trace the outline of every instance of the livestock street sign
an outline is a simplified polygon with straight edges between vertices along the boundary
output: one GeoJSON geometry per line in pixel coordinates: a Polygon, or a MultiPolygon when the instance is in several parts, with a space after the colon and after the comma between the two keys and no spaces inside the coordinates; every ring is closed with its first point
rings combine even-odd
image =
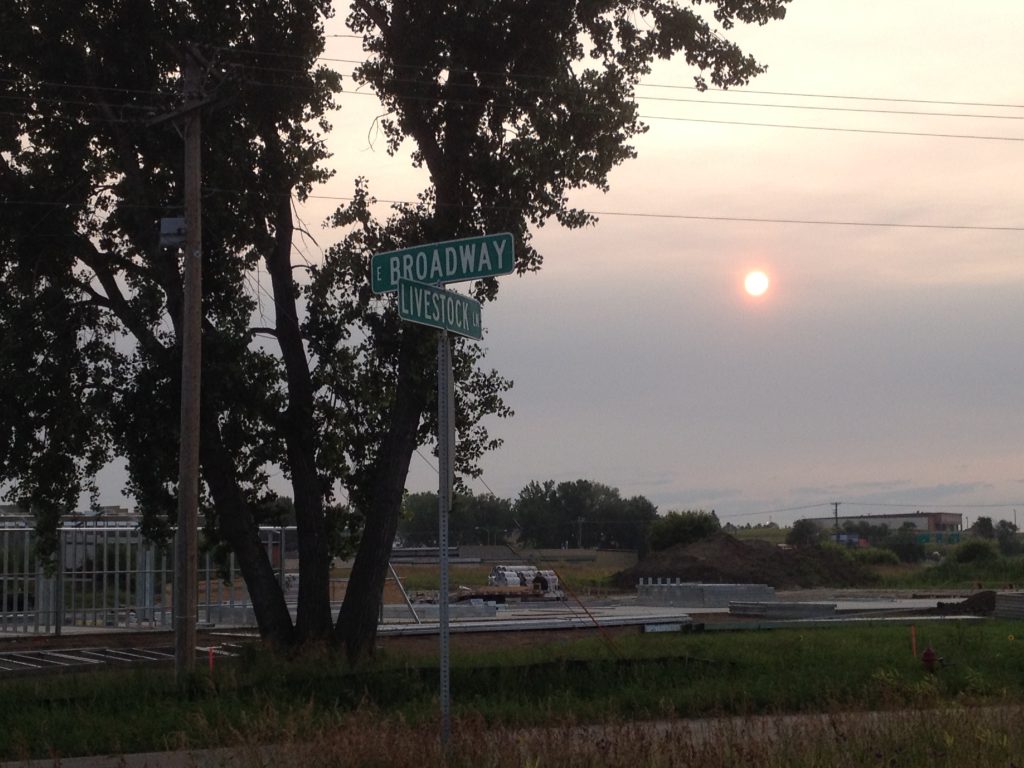
{"type": "Polygon", "coordinates": [[[375,254],[371,261],[371,288],[376,293],[396,292],[400,278],[420,283],[439,284],[472,280],[510,273],[514,270],[513,237],[510,233],[499,233],[415,246],[410,248],[375,254]]]}
{"type": "MultiPolygon", "coordinates": [[[[466,281],[510,273],[514,270],[513,237],[508,232],[440,242],[375,254],[371,261],[371,288],[376,293],[397,292],[399,314],[401,319],[441,329],[438,335],[438,532],[440,583],[439,595],[447,596],[449,592],[449,517],[453,495],[455,436],[454,378],[449,332],[480,340],[482,336],[481,304],[472,298],[440,287],[446,283],[466,281]]],[[[447,749],[450,733],[449,601],[443,598],[439,603],[441,739],[442,748],[447,749]]]]}
{"type": "Polygon", "coordinates": [[[398,306],[399,316],[403,319],[480,340],[482,335],[481,303],[471,298],[455,292],[401,278],[398,282],[398,306]]]}

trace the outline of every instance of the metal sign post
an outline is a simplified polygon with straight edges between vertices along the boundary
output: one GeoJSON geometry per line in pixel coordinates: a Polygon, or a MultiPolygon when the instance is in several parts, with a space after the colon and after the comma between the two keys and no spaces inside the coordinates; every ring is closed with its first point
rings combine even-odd
{"type": "Polygon", "coordinates": [[[438,509],[440,577],[439,600],[441,741],[446,751],[451,734],[449,628],[449,548],[448,523],[453,501],[455,429],[454,381],[449,333],[476,339],[482,338],[481,305],[474,299],[443,288],[446,283],[468,281],[514,272],[514,239],[510,233],[498,233],[416,246],[405,249],[375,254],[371,260],[371,289],[378,294],[396,292],[399,316],[407,321],[438,328],[438,438],[439,478],[438,509]]]}
{"type": "Polygon", "coordinates": [[[451,354],[448,332],[441,330],[438,335],[438,429],[439,451],[439,484],[438,501],[439,523],[440,582],[438,603],[439,611],[441,737],[442,747],[446,749],[450,736],[450,664],[449,641],[449,515],[452,505],[452,491],[454,471],[455,421],[454,406],[454,390],[451,354]]]}

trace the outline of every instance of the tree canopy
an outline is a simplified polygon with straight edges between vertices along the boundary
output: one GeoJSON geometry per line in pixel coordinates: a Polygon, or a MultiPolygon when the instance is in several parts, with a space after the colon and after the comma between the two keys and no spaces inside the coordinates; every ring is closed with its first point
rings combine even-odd
{"type": "MultiPolygon", "coordinates": [[[[510,500],[487,494],[478,496],[471,494],[456,494],[449,516],[449,543],[454,546],[467,544],[491,545],[504,543],[515,527],[510,500]]],[[[410,493],[403,502],[401,518],[398,525],[398,536],[404,546],[436,546],[439,532],[439,513],[437,493],[432,492],[410,493]]]]}
{"type": "Polygon", "coordinates": [[[996,536],[996,529],[991,517],[985,516],[979,516],[971,527],[971,532],[976,536],[986,539],[994,539],[996,536]]]}
{"type": "Polygon", "coordinates": [[[1024,543],[1022,543],[1018,535],[1018,529],[1015,524],[1005,520],[1000,520],[995,527],[995,535],[1000,551],[1003,555],[1010,556],[1020,554],[1024,549],[1024,543]]]}
{"type": "Polygon", "coordinates": [[[819,545],[823,535],[822,529],[810,519],[797,519],[787,534],[785,540],[787,544],[800,548],[804,548],[819,545]]]}
{"type": "Polygon", "coordinates": [[[720,522],[714,511],[708,512],[702,510],[677,512],[671,511],[656,521],[650,528],[650,546],[653,551],[662,550],[677,545],[686,545],[706,538],[721,530],[720,522]]]}
{"type": "MultiPolygon", "coordinates": [[[[644,129],[637,116],[633,89],[655,59],[681,54],[695,67],[697,87],[741,85],[764,69],[724,36],[736,21],[761,24],[784,16],[786,0],[565,2],[518,0],[422,3],[409,0],[354,0],[347,21],[369,56],[354,78],[375,91],[385,107],[384,129],[393,151],[406,138],[431,180],[416,204],[400,205],[386,221],[373,217],[368,182],[358,181],[353,201],[334,216],[344,238],[317,264],[305,263],[295,248],[296,204],[331,175],[324,141],[340,78],[320,63],[329,0],[183,0],[171,4],[140,0],[69,4],[58,0],[9,0],[0,7],[0,90],[7,105],[0,117],[0,397],[6,405],[0,416],[0,481],[34,510],[45,533],[91,489],[96,471],[115,455],[127,460],[129,488],[152,536],[167,535],[175,506],[182,294],[180,253],[159,245],[159,218],[181,214],[183,149],[173,116],[182,112],[180,68],[185,55],[198,61],[204,74],[198,107],[203,119],[203,385],[200,448],[207,538],[237,555],[263,635],[280,644],[336,635],[355,658],[372,646],[387,561],[396,531],[411,454],[433,434],[434,340],[424,329],[399,323],[393,300],[370,295],[367,273],[370,254],[404,245],[500,230],[514,233],[519,271],[538,269],[542,257],[530,244],[530,229],[553,218],[571,228],[593,220],[569,203],[568,192],[584,186],[607,187],[608,171],[634,154],[629,141],[644,129]],[[300,588],[294,622],[258,535],[258,522],[270,501],[269,472],[279,470],[290,483],[299,538],[300,588]],[[358,516],[358,548],[349,588],[336,622],[331,615],[328,575],[335,533],[354,518],[358,516]]],[[[483,367],[481,346],[457,342],[459,472],[472,476],[481,453],[496,446],[482,419],[510,414],[501,397],[510,382],[483,367]]],[[[571,515],[602,498],[600,489],[571,488],[563,504],[571,515]]],[[[494,299],[497,281],[477,282],[478,298],[494,299]]]]}
{"type": "Polygon", "coordinates": [[[579,547],[638,548],[645,541],[648,529],[657,516],[657,509],[650,501],[641,496],[622,498],[618,489],[597,482],[582,479],[556,484],[552,481],[539,482],[533,481],[523,488],[514,502],[512,511],[522,540],[535,546],[553,548],[565,546],[579,547]]]}

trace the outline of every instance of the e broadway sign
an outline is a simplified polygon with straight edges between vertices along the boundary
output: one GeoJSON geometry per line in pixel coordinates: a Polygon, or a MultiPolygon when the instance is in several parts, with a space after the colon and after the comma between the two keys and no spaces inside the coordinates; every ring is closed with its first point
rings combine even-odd
{"type": "Polygon", "coordinates": [[[440,284],[480,279],[486,277],[510,273],[514,270],[513,237],[510,233],[499,233],[416,246],[409,248],[375,254],[371,261],[371,287],[376,294],[397,291],[400,279],[415,281],[419,283],[440,284]]]}
{"type": "Polygon", "coordinates": [[[398,306],[399,316],[403,319],[480,340],[482,336],[481,304],[476,300],[455,292],[401,278],[398,282],[398,306]]]}

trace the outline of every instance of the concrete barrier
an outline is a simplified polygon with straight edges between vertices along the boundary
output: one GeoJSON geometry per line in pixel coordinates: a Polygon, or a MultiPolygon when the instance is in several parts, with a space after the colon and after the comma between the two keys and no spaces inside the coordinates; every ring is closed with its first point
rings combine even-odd
{"type": "MultiPolygon", "coordinates": [[[[449,616],[452,621],[479,618],[494,618],[497,613],[497,607],[493,602],[475,601],[466,601],[449,604],[449,616]]],[[[383,607],[383,620],[388,621],[415,621],[412,614],[407,606],[403,604],[388,604],[383,607]]],[[[420,621],[439,622],[439,606],[435,603],[415,603],[414,608],[420,621]]]]}
{"type": "Polygon", "coordinates": [[[835,616],[837,603],[783,602],[729,602],[729,614],[762,618],[783,619],[820,618],[835,616]]]}
{"type": "Polygon", "coordinates": [[[731,602],[766,602],[775,600],[775,591],[773,587],[761,584],[707,584],[699,582],[682,582],[677,579],[651,578],[643,578],[637,585],[638,600],[643,605],[663,605],[693,608],[727,608],[731,602]]]}
{"type": "Polygon", "coordinates": [[[1001,619],[1024,619],[1024,592],[1015,592],[1013,593],[997,593],[995,605],[994,616],[1001,619]]]}

